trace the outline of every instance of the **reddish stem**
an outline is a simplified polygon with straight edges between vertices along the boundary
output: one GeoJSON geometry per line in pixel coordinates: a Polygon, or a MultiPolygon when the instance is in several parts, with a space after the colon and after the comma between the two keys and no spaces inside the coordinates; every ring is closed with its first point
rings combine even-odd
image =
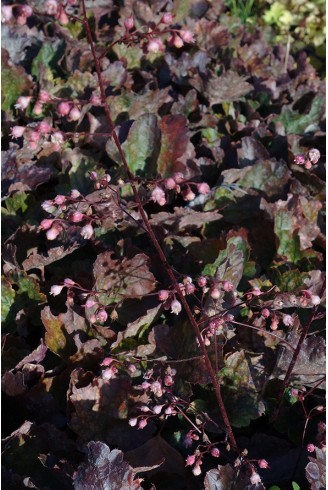
{"type": "Polygon", "coordinates": [[[197,323],[194,318],[191,310],[181,290],[173,272],[157,239],[152,229],[142,205],[137,189],[134,183],[134,177],[130,170],[124,153],[118,137],[115,131],[115,126],[111,117],[110,110],[106,103],[106,96],[101,74],[101,67],[96,52],[95,47],[87,17],[86,9],[84,0],[81,1],[83,17],[82,23],[85,27],[88,40],[94,61],[100,90],[101,97],[109,127],[112,132],[112,136],[119,153],[134,195],[136,203],[145,227],[162,263],[163,264],[179,298],[193,327],[200,346],[209,375],[213,384],[217,400],[227,432],[230,443],[233,448],[237,450],[237,444],[231,426],[227,412],[222,397],[220,383],[216,377],[201,334],[197,323]]]}

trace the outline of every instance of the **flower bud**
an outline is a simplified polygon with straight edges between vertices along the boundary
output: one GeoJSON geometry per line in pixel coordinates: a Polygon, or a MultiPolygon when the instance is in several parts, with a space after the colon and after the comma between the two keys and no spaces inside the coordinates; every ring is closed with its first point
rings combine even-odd
{"type": "Polygon", "coordinates": [[[309,452],[313,452],[315,451],[315,447],[314,444],[310,443],[307,445],[307,451],[309,452]]]}
{"type": "Polygon", "coordinates": [[[70,103],[63,101],[64,102],[60,102],[57,107],[57,112],[59,116],[66,116],[70,113],[71,107],[70,108],[70,103]]]}
{"type": "Polygon", "coordinates": [[[63,285],[53,285],[50,290],[50,295],[56,296],[59,295],[64,287],[63,285]]]}
{"type": "Polygon", "coordinates": [[[48,240],[55,240],[57,238],[61,231],[61,228],[58,227],[54,225],[46,232],[46,236],[48,240]]]}
{"type": "Polygon", "coordinates": [[[166,201],[165,197],[165,193],[161,187],[156,186],[153,190],[151,194],[151,197],[154,202],[156,202],[161,206],[165,205],[166,201]]]}
{"type": "Polygon", "coordinates": [[[90,298],[89,300],[88,298],[84,306],[88,309],[91,308],[97,304],[95,300],[94,302],[94,300],[90,298]]]}
{"type": "Polygon", "coordinates": [[[43,107],[41,102],[39,101],[37,101],[34,106],[33,109],[33,114],[37,115],[41,115],[43,111],[43,107]]]}
{"type": "Polygon", "coordinates": [[[77,121],[79,120],[81,116],[81,112],[77,107],[73,107],[69,113],[69,120],[72,121],[77,121]]]}
{"type": "Polygon", "coordinates": [[[259,474],[254,471],[250,478],[250,482],[252,485],[256,485],[260,483],[261,483],[261,479],[259,474]]]}
{"type": "Polygon", "coordinates": [[[196,195],[195,194],[190,188],[189,185],[187,188],[182,191],[182,195],[183,199],[187,201],[191,201],[195,199],[196,195]]]}
{"type": "Polygon", "coordinates": [[[41,221],[39,228],[42,230],[48,230],[52,225],[54,221],[53,219],[45,219],[41,221]]]}
{"type": "Polygon", "coordinates": [[[193,283],[189,283],[185,285],[185,291],[187,295],[192,294],[195,292],[195,288],[196,289],[194,284],[193,283]]]}
{"type": "Polygon", "coordinates": [[[95,106],[99,106],[103,103],[102,102],[100,95],[96,94],[92,94],[91,98],[90,99],[90,103],[95,106]]]}
{"type": "Polygon", "coordinates": [[[2,6],[1,9],[1,19],[2,23],[8,22],[13,17],[12,6],[2,6]]]}
{"type": "Polygon", "coordinates": [[[133,29],[134,25],[134,20],[133,16],[129,16],[129,17],[125,19],[124,24],[124,26],[128,32],[129,31],[132,29],[133,29]]]}
{"type": "Polygon", "coordinates": [[[165,185],[166,189],[171,190],[176,188],[177,186],[177,185],[174,179],[172,178],[167,178],[165,181],[165,185]]]}
{"type": "Polygon", "coordinates": [[[269,318],[270,317],[270,313],[269,309],[265,308],[261,311],[261,315],[265,318],[269,318]]]}
{"type": "Polygon", "coordinates": [[[211,298],[216,300],[220,298],[221,297],[221,293],[218,289],[218,288],[215,287],[211,289],[210,294],[211,298]]]}
{"type": "Polygon", "coordinates": [[[61,12],[58,18],[59,22],[63,25],[67,25],[69,23],[69,19],[66,13],[64,12],[66,11],[61,11],[61,12]]]}
{"type": "Polygon", "coordinates": [[[308,158],[312,164],[316,164],[319,161],[320,157],[320,153],[318,149],[313,148],[309,150],[307,155],[308,157],[308,158]]]}
{"type": "Polygon", "coordinates": [[[156,38],[152,39],[148,42],[147,49],[149,53],[156,53],[165,51],[165,47],[161,39],[159,38],[156,38]]]}
{"type": "Polygon", "coordinates": [[[265,469],[269,468],[269,466],[268,462],[264,459],[260,459],[259,461],[258,459],[258,466],[263,469],[265,469]]]}
{"type": "Polygon", "coordinates": [[[18,7],[19,11],[19,16],[29,17],[33,14],[33,10],[32,9],[29,5],[23,4],[18,7]]]}
{"type": "Polygon", "coordinates": [[[51,96],[48,92],[44,90],[40,90],[38,98],[39,102],[44,103],[46,103],[50,101],[51,100],[51,96]]]}
{"type": "Polygon", "coordinates": [[[69,220],[75,223],[81,222],[84,218],[84,214],[78,211],[72,212],[74,213],[69,214],[69,220]]]}
{"type": "Polygon", "coordinates": [[[214,447],[211,450],[211,454],[212,456],[217,458],[220,457],[220,450],[218,448],[214,447]]]}
{"type": "Polygon", "coordinates": [[[17,109],[25,110],[28,106],[32,98],[31,96],[22,96],[18,98],[14,107],[17,109]]]}
{"type": "Polygon", "coordinates": [[[203,276],[200,276],[197,280],[197,282],[200,288],[201,287],[205,287],[207,283],[207,278],[203,276]]]}
{"type": "Polygon", "coordinates": [[[195,465],[192,471],[192,472],[195,476],[199,476],[201,473],[201,468],[199,463],[195,465]]]}
{"type": "Polygon", "coordinates": [[[173,15],[169,12],[165,12],[162,17],[161,22],[162,23],[168,25],[170,25],[173,21],[173,15]]]}
{"type": "Polygon", "coordinates": [[[129,419],[129,425],[132,427],[136,426],[138,421],[138,420],[136,417],[134,418],[129,419]]]}
{"type": "Polygon", "coordinates": [[[93,228],[91,224],[87,224],[82,228],[80,232],[83,238],[85,239],[89,239],[93,236],[94,232],[93,228]]]}
{"type": "Polygon", "coordinates": [[[65,203],[66,201],[66,196],[62,195],[57,195],[54,200],[54,203],[58,205],[61,205],[65,203]]]}
{"type": "Polygon", "coordinates": [[[206,194],[210,193],[210,188],[208,184],[204,182],[197,184],[197,189],[199,193],[203,195],[208,195],[206,194]]]}
{"type": "Polygon", "coordinates": [[[26,128],[23,126],[13,126],[11,130],[11,131],[10,135],[14,138],[16,139],[17,138],[22,137],[26,128]]]}
{"type": "Polygon", "coordinates": [[[106,310],[102,309],[101,309],[96,313],[96,317],[98,321],[102,323],[106,322],[106,321],[108,317],[106,310]]]}
{"type": "Polygon", "coordinates": [[[169,291],[167,290],[160,290],[158,293],[158,299],[161,301],[166,301],[169,297],[169,291]]]}
{"type": "Polygon", "coordinates": [[[184,175],[180,172],[176,172],[175,174],[174,172],[173,178],[177,184],[181,184],[184,180],[184,175]]]}
{"type": "Polygon", "coordinates": [[[180,36],[176,35],[175,35],[172,42],[175,47],[179,49],[179,48],[183,47],[184,43],[183,39],[180,36]]]}
{"type": "Polygon", "coordinates": [[[295,155],[294,162],[295,164],[300,165],[304,165],[305,161],[305,159],[304,155],[300,154],[299,155],[295,155]]]}
{"type": "Polygon", "coordinates": [[[50,125],[47,121],[41,121],[38,126],[38,129],[41,134],[47,134],[51,132],[52,131],[52,127],[50,125]]]}
{"type": "Polygon", "coordinates": [[[194,42],[194,36],[192,32],[188,30],[181,30],[180,32],[179,30],[179,34],[185,43],[190,43],[194,42]]]}
{"type": "Polygon", "coordinates": [[[139,423],[138,426],[139,429],[143,429],[147,424],[147,419],[142,418],[139,423]]]}
{"type": "Polygon", "coordinates": [[[224,291],[229,292],[233,291],[234,287],[232,283],[229,281],[224,281],[223,283],[223,287],[224,291]]]}
{"type": "Polygon", "coordinates": [[[173,300],[171,304],[171,313],[173,313],[177,315],[181,312],[182,308],[182,307],[181,303],[177,300],[173,300]]]}
{"type": "Polygon", "coordinates": [[[186,466],[192,466],[195,462],[195,460],[196,458],[194,454],[193,455],[189,455],[186,459],[186,466]]]}

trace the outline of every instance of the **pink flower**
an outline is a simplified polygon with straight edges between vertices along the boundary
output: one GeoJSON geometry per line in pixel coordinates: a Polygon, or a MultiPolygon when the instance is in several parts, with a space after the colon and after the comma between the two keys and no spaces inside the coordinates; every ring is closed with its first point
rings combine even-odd
{"type": "Polygon", "coordinates": [[[131,31],[129,30],[133,29],[134,25],[134,20],[133,16],[129,16],[124,22],[124,25],[127,31],[131,31]]]}
{"type": "Polygon", "coordinates": [[[107,367],[111,365],[115,360],[114,358],[107,357],[105,358],[104,358],[101,364],[103,366],[107,366],[107,367]]]}
{"type": "Polygon", "coordinates": [[[138,429],[143,429],[147,424],[147,419],[143,418],[142,418],[139,423],[138,425],[138,429]]]}
{"type": "Polygon", "coordinates": [[[210,188],[208,184],[204,182],[197,184],[197,188],[199,193],[203,195],[208,195],[206,194],[210,193],[210,188]]]}
{"type": "Polygon", "coordinates": [[[29,140],[30,142],[34,142],[36,143],[40,140],[40,136],[41,136],[39,132],[37,131],[32,131],[29,136],[29,140]]]}
{"type": "Polygon", "coordinates": [[[312,164],[316,164],[319,161],[320,157],[320,153],[318,149],[313,148],[309,150],[307,154],[308,158],[312,164]]]}
{"type": "Polygon", "coordinates": [[[164,404],[162,405],[155,405],[153,408],[153,412],[158,415],[159,414],[160,414],[164,405],[164,404]]]}
{"type": "Polygon", "coordinates": [[[173,40],[172,42],[175,47],[179,49],[180,48],[184,45],[184,41],[183,40],[180,36],[176,35],[174,35],[173,40]]]}
{"type": "Polygon", "coordinates": [[[261,311],[261,315],[265,318],[269,318],[270,317],[270,313],[269,309],[265,308],[261,311]]]}
{"type": "Polygon", "coordinates": [[[71,106],[70,108],[70,103],[66,102],[62,101],[64,102],[60,102],[57,107],[57,112],[59,116],[65,116],[69,114],[70,112],[71,106]]]}
{"type": "Polygon", "coordinates": [[[172,415],[176,413],[173,408],[172,406],[168,406],[165,410],[164,414],[165,413],[167,415],[172,415]]]}
{"type": "Polygon", "coordinates": [[[315,447],[314,444],[310,443],[307,445],[307,451],[309,452],[313,452],[315,451],[315,447]]]}
{"type": "Polygon", "coordinates": [[[137,370],[136,366],[133,364],[129,364],[128,367],[128,371],[132,374],[134,374],[137,370]]]}
{"type": "Polygon", "coordinates": [[[72,199],[76,199],[80,197],[81,196],[80,192],[76,189],[72,189],[71,192],[70,196],[72,199]]]}
{"type": "Polygon", "coordinates": [[[176,188],[177,186],[176,181],[172,178],[167,178],[165,181],[165,185],[166,189],[171,190],[176,188]]]}
{"type": "Polygon", "coordinates": [[[159,38],[156,38],[152,39],[148,42],[147,49],[149,53],[156,53],[165,51],[165,47],[161,39],[159,38]]]}
{"type": "Polygon", "coordinates": [[[291,396],[296,397],[298,396],[298,390],[296,388],[292,388],[290,391],[291,396]]]}
{"type": "Polygon", "coordinates": [[[174,383],[174,379],[169,375],[165,375],[164,380],[165,387],[166,386],[172,386],[174,383]]]}
{"type": "Polygon", "coordinates": [[[91,308],[97,304],[96,301],[95,301],[92,299],[88,299],[85,304],[84,306],[88,309],[91,308]]]}
{"type": "Polygon", "coordinates": [[[25,110],[28,106],[32,98],[31,96],[22,96],[18,98],[14,107],[17,109],[25,110]]]}
{"type": "Polygon", "coordinates": [[[161,206],[165,205],[166,201],[165,197],[165,193],[161,187],[156,186],[153,190],[151,194],[151,197],[154,202],[156,202],[161,206]]]}
{"type": "Polygon", "coordinates": [[[32,15],[33,14],[33,10],[32,9],[29,5],[24,4],[19,6],[19,15],[21,16],[28,17],[32,15]]]}
{"type": "Polygon", "coordinates": [[[158,293],[158,299],[161,301],[166,301],[168,299],[169,295],[169,291],[165,290],[160,290],[158,293]]]}
{"type": "Polygon", "coordinates": [[[64,137],[62,133],[58,131],[55,131],[51,136],[51,141],[54,145],[54,149],[55,151],[59,151],[62,143],[63,143],[64,139],[64,137]]]}
{"type": "Polygon", "coordinates": [[[212,456],[217,458],[220,457],[220,450],[218,448],[214,447],[211,450],[211,454],[212,456]]]}
{"type": "Polygon", "coordinates": [[[44,8],[47,15],[55,16],[57,12],[58,8],[58,4],[56,0],[47,0],[44,5],[44,8]]]}
{"type": "Polygon", "coordinates": [[[200,288],[201,287],[205,287],[207,283],[207,278],[203,276],[200,276],[197,280],[197,282],[200,288]]]}
{"type": "Polygon", "coordinates": [[[75,285],[76,283],[72,280],[69,278],[65,278],[64,281],[64,285],[67,287],[71,287],[75,285]]]}
{"type": "Polygon", "coordinates": [[[262,293],[260,289],[256,287],[250,292],[254,295],[252,296],[260,296],[262,293]]]}
{"type": "Polygon", "coordinates": [[[69,19],[66,13],[64,12],[66,11],[61,11],[61,12],[58,18],[59,22],[63,25],[67,25],[69,23],[69,19]]]}
{"type": "Polygon", "coordinates": [[[43,107],[41,102],[39,101],[37,101],[34,106],[33,109],[33,114],[37,115],[41,115],[43,111],[43,107]]]}
{"type": "Polygon", "coordinates": [[[138,421],[138,420],[136,417],[134,418],[129,419],[129,425],[132,427],[136,426],[138,421]]]}
{"type": "Polygon", "coordinates": [[[185,285],[185,291],[187,295],[192,294],[195,292],[195,288],[196,289],[194,284],[193,283],[189,283],[185,285]]]}
{"type": "Polygon", "coordinates": [[[169,12],[165,12],[162,17],[161,22],[162,23],[168,25],[170,25],[172,23],[173,19],[173,15],[169,12]]]}
{"type": "Polygon", "coordinates": [[[321,300],[319,296],[315,295],[312,295],[311,297],[311,301],[314,306],[315,304],[315,306],[320,304],[321,300]]]}
{"type": "Polygon", "coordinates": [[[261,483],[261,479],[259,474],[254,471],[250,478],[250,482],[252,485],[256,485],[260,483],[261,483]]]}
{"type": "Polygon", "coordinates": [[[59,226],[53,225],[46,233],[47,239],[50,240],[55,240],[57,238],[61,231],[61,228],[57,227],[59,226]]]}
{"type": "Polygon", "coordinates": [[[26,24],[27,18],[26,16],[21,16],[23,15],[16,17],[16,21],[17,25],[18,25],[22,26],[26,24]]]}
{"type": "Polygon", "coordinates": [[[42,230],[48,230],[52,225],[54,221],[53,219],[45,219],[41,221],[39,228],[42,230]]]}
{"type": "Polygon", "coordinates": [[[198,462],[194,467],[192,471],[192,472],[195,476],[199,476],[200,475],[202,471],[201,470],[200,462],[198,462]]]}
{"type": "Polygon", "coordinates": [[[106,369],[102,371],[102,378],[106,380],[112,379],[118,371],[116,367],[114,366],[107,368],[106,369]]]}
{"type": "Polygon", "coordinates": [[[284,325],[286,326],[290,326],[293,325],[294,321],[292,316],[287,314],[285,315],[284,315],[282,320],[284,325]]]}
{"type": "Polygon", "coordinates": [[[38,98],[39,101],[43,103],[49,102],[51,100],[51,96],[48,91],[44,90],[40,90],[38,98]]]}
{"type": "Polygon", "coordinates": [[[100,95],[94,94],[93,93],[90,99],[90,103],[95,106],[100,106],[102,103],[100,95]]]}
{"type": "Polygon", "coordinates": [[[296,155],[294,159],[294,163],[298,165],[303,165],[305,162],[305,157],[303,155],[299,154],[300,155],[296,155]]]}
{"type": "Polygon", "coordinates": [[[60,205],[64,204],[66,201],[66,196],[62,195],[57,195],[54,200],[55,204],[60,205]]]}
{"type": "Polygon", "coordinates": [[[94,232],[93,228],[91,224],[87,224],[82,228],[80,232],[83,238],[85,239],[89,239],[93,236],[94,232]]]}
{"type": "Polygon", "coordinates": [[[268,462],[264,459],[260,459],[259,461],[258,459],[258,466],[263,469],[268,469],[269,467],[269,466],[268,462]]]}
{"type": "Polygon", "coordinates": [[[73,121],[77,121],[79,120],[81,116],[81,112],[77,107],[73,107],[69,113],[69,120],[73,121]]]}
{"type": "Polygon", "coordinates": [[[1,21],[4,23],[9,21],[13,16],[12,10],[12,6],[2,6],[1,9],[1,13],[2,17],[1,21]]]}
{"type": "Polygon", "coordinates": [[[53,201],[47,200],[41,204],[41,206],[45,211],[52,213],[56,208],[54,206],[54,205],[53,201]]]}
{"type": "Polygon", "coordinates": [[[194,42],[194,36],[192,32],[188,30],[181,30],[180,32],[179,30],[179,34],[185,43],[190,43],[194,42]]]}
{"type": "Polygon", "coordinates": [[[161,383],[158,381],[156,381],[152,383],[150,387],[152,392],[157,396],[160,397],[163,395],[163,392],[161,383]]]}
{"type": "Polygon", "coordinates": [[[189,455],[186,459],[186,466],[192,466],[195,462],[195,460],[196,458],[194,454],[193,455],[189,455]]]}
{"type": "Polygon", "coordinates": [[[81,222],[84,218],[84,214],[78,211],[76,211],[72,213],[68,215],[70,220],[71,221],[75,223],[81,222]]]}
{"type": "Polygon", "coordinates": [[[53,285],[50,290],[50,295],[56,296],[59,295],[64,287],[64,285],[53,285]]]}
{"type": "Polygon", "coordinates": [[[102,323],[107,321],[108,316],[106,310],[102,309],[101,309],[96,313],[96,317],[98,321],[102,323]]]}
{"type": "Polygon", "coordinates": [[[220,298],[221,296],[221,292],[217,289],[219,288],[214,287],[210,292],[210,294],[211,298],[216,300],[220,298]]]}
{"type": "Polygon", "coordinates": [[[173,313],[177,315],[181,312],[182,308],[182,307],[181,303],[177,300],[173,300],[171,304],[171,313],[173,313]]]}
{"type": "Polygon", "coordinates": [[[195,194],[190,188],[189,185],[187,188],[182,191],[182,195],[183,199],[187,201],[191,201],[195,199],[196,195],[195,194]]]}
{"type": "Polygon", "coordinates": [[[173,178],[177,184],[181,184],[184,180],[184,175],[180,172],[176,172],[173,176],[173,178]]]}
{"type": "Polygon", "coordinates": [[[232,283],[228,281],[224,281],[223,283],[223,287],[224,291],[229,292],[233,291],[234,287],[232,283]]]}
{"type": "Polygon", "coordinates": [[[22,137],[26,128],[23,126],[15,126],[11,128],[11,133],[10,133],[13,138],[17,138],[22,137]]]}
{"type": "Polygon", "coordinates": [[[52,127],[50,125],[47,121],[42,121],[39,123],[38,130],[41,132],[39,133],[45,134],[50,133],[52,131],[52,127]]]}

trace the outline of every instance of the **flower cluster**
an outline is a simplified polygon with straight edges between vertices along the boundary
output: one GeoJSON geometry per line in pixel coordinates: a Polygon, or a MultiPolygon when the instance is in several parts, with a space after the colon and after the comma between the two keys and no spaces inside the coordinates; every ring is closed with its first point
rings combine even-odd
{"type": "Polygon", "coordinates": [[[165,205],[167,201],[166,196],[166,191],[173,191],[177,194],[181,194],[182,198],[186,201],[189,202],[194,200],[196,196],[196,191],[199,194],[204,195],[209,194],[210,188],[208,184],[204,182],[198,183],[191,182],[186,180],[181,172],[175,172],[173,176],[158,182],[153,189],[151,195],[152,200],[157,203],[161,206],[165,205]]]}
{"type": "MultiPolygon", "coordinates": [[[[171,309],[171,313],[178,315],[182,310],[182,306],[180,302],[176,298],[176,292],[169,290],[163,290],[158,291],[158,298],[163,304],[164,309],[167,310],[171,309]]],[[[187,277],[183,279],[183,282],[178,284],[179,289],[184,296],[192,294],[196,291],[196,286],[194,285],[191,277],[187,276],[187,277]]]]}
{"type": "Polygon", "coordinates": [[[317,164],[321,156],[319,150],[314,148],[311,148],[305,155],[303,154],[299,154],[295,156],[294,163],[298,165],[304,165],[306,169],[310,170],[311,169],[313,165],[317,164]]]}

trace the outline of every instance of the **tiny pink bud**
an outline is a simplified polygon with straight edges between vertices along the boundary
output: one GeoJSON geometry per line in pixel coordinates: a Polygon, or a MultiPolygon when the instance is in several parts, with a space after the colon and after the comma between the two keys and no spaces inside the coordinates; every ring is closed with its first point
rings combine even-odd
{"type": "Polygon", "coordinates": [[[296,388],[292,388],[290,391],[291,396],[296,397],[297,397],[299,392],[298,391],[296,388]]]}
{"type": "Polygon", "coordinates": [[[106,366],[107,367],[111,365],[115,360],[114,358],[107,357],[105,358],[104,358],[101,364],[102,366],[106,366]]]}
{"type": "Polygon", "coordinates": [[[2,6],[1,9],[1,17],[2,15],[1,21],[4,23],[9,21],[13,16],[12,10],[12,6],[2,6]]]}
{"type": "Polygon", "coordinates": [[[181,194],[182,194],[183,199],[187,201],[191,201],[195,199],[196,195],[195,194],[190,188],[189,185],[187,188],[183,190],[181,194]]]}
{"type": "Polygon", "coordinates": [[[33,109],[33,114],[37,115],[41,115],[43,111],[43,107],[41,102],[39,101],[37,101],[34,106],[33,109]]]}
{"type": "Polygon", "coordinates": [[[58,8],[58,4],[56,0],[47,0],[44,5],[44,9],[47,15],[56,15],[58,8]]]}
{"type": "Polygon", "coordinates": [[[315,447],[314,444],[310,443],[307,445],[307,451],[309,452],[313,452],[315,451],[315,447]]]}
{"type": "Polygon", "coordinates": [[[170,25],[172,23],[173,19],[173,15],[169,12],[165,12],[162,17],[161,22],[162,23],[168,25],[170,25]]]}
{"type": "Polygon", "coordinates": [[[136,418],[133,418],[129,419],[129,425],[132,427],[136,426],[138,421],[138,419],[136,418]]]}
{"type": "Polygon", "coordinates": [[[124,25],[127,31],[131,31],[129,30],[133,29],[134,25],[134,20],[133,16],[129,16],[124,22],[124,25]]]}
{"type": "Polygon", "coordinates": [[[164,380],[165,387],[166,386],[172,386],[174,383],[174,379],[169,375],[165,375],[164,380]]]}
{"type": "Polygon", "coordinates": [[[270,313],[269,309],[265,308],[261,311],[261,315],[265,318],[269,318],[270,317],[270,313]]]}
{"type": "Polygon", "coordinates": [[[42,121],[41,123],[40,121],[38,128],[39,132],[43,134],[47,134],[51,132],[52,131],[52,127],[50,125],[47,121],[42,121]]]}
{"type": "Polygon", "coordinates": [[[95,301],[92,299],[88,299],[85,304],[84,306],[88,309],[91,308],[97,304],[96,301],[95,301]]]}
{"type": "Polygon", "coordinates": [[[177,186],[176,181],[172,178],[167,178],[165,181],[165,185],[166,189],[171,190],[176,188],[177,186]]]}
{"type": "Polygon", "coordinates": [[[158,299],[161,301],[166,301],[169,297],[169,291],[165,290],[160,290],[158,293],[158,299]]]}
{"type": "Polygon", "coordinates": [[[60,102],[57,107],[57,112],[59,116],[67,116],[70,112],[70,108],[71,110],[70,104],[67,102],[60,102]]]}
{"type": "Polygon", "coordinates": [[[106,322],[106,321],[108,317],[106,310],[102,309],[101,309],[96,313],[96,317],[99,322],[106,322]]]}
{"type": "Polygon", "coordinates": [[[17,138],[22,137],[26,128],[23,126],[15,126],[11,128],[11,133],[10,133],[13,138],[17,138]]]}
{"type": "Polygon", "coordinates": [[[171,304],[171,313],[173,313],[177,315],[181,312],[182,308],[182,307],[181,303],[177,300],[173,300],[171,304]]]}
{"type": "Polygon", "coordinates": [[[173,176],[173,178],[177,184],[181,184],[184,180],[184,175],[180,172],[176,172],[173,176]]]}
{"type": "Polygon", "coordinates": [[[183,47],[184,43],[183,39],[178,35],[174,35],[173,40],[172,42],[175,47],[179,49],[179,48],[183,47]]]}
{"type": "Polygon", "coordinates": [[[155,405],[153,408],[153,412],[158,415],[159,414],[160,414],[164,405],[155,405]]]}
{"type": "Polygon", "coordinates": [[[158,203],[160,206],[165,205],[166,200],[165,199],[165,193],[163,189],[157,186],[152,190],[151,197],[153,201],[158,203]]]}
{"type": "Polygon", "coordinates": [[[256,485],[260,483],[261,483],[261,479],[259,474],[255,472],[254,471],[250,478],[250,482],[252,485],[256,485]]]}
{"type": "Polygon", "coordinates": [[[64,137],[62,133],[58,131],[56,131],[51,135],[51,139],[52,143],[57,144],[62,144],[64,140],[64,137]]]}
{"type": "Polygon", "coordinates": [[[93,228],[91,224],[87,224],[82,228],[80,232],[83,238],[85,239],[89,239],[93,236],[94,232],[93,228]]]}
{"type": "Polygon", "coordinates": [[[44,90],[40,90],[39,94],[38,99],[40,102],[45,103],[49,102],[51,100],[51,96],[48,91],[44,90]]]}
{"type": "Polygon", "coordinates": [[[55,240],[58,236],[59,235],[61,230],[60,228],[56,226],[52,226],[46,233],[46,236],[48,240],[55,240]]]}
{"type": "Polygon", "coordinates": [[[99,106],[103,103],[102,102],[100,95],[94,93],[94,95],[93,93],[90,99],[90,103],[95,106],[99,106]]]}
{"type": "Polygon", "coordinates": [[[97,322],[97,319],[95,314],[91,315],[90,319],[90,323],[93,324],[97,322]]]}
{"type": "Polygon", "coordinates": [[[292,316],[287,314],[285,315],[284,315],[282,320],[284,325],[286,326],[290,326],[293,325],[294,321],[292,316]]]}
{"type": "Polygon", "coordinates": [[[197,184],[197,189],[200,194],[205,195],[209,194],[210,192],[210,188],[208,184],[204,182],[197,184]]]}
{"type": "Polygon", "coordinates": [[[312,164],[310,160],[306,159],[305,164],[306,165],[304,165],[307,170],[310,170],[312,168],[312,164]]]}
{"type": "Polygon", "coordinates": [[[76,199],[80,197],[81,196],[80,192],[76,189],[72,189],[71,192],[70,196],[72,199],[76,199]]]}
{"type": "Polygon", "coordinates": [[[319,161],[320,157],[320,153],[318,149],[313,148],[309,150],[307,155],[308,157],[308,158],[312,164],[316,164],[319,161]]]}
{"type": "Polygon", "coordinates": [[[194,454],[193,455],[189,455],[186,459],[186,466],[192,466],[195,462],[195,460],[196,458],[194,454]]]}
{"type": "Polygon", "coordinates": [[[73,107],[69,113],[69,120],[74,121],[78,121],[81,116],[81,112],[77,107],[73,107]]]}
{"type": "Polygon", "coordinates": [[[33,10],[32,9],[29,5],[24,4],[19,6],[19,15],[21,16],[28,17],[32,15],[33,14],[33,10]]]}
{"type": "Polygon", "coordinates": [[[63,25],[67,25],[69,23],[69,19],[65,11],[61,11],[61,12],[58,18],[59,22],[63,25]]]}
{"type": "Polygon", "coordinates": [[[151,385],[149,382],[145,381],[141,384],[141,387],[145,390],[147,390],[151,385]]]}
{"type": "Polygon", "coordinates": [[[258,466],[263,469],[268,469],[269,467],[269,466],[268,462],[264,459],[260,459],[259,461],[258,459],[258,466]]]}
{"type": "Polygon", "coordinates": [[[165,410],[165,414],[167,415],[171,415],[176,413],[175,412],[172,406],[168,406],[165,410]]]}
{"type": "Polygon", "coordinates": [[[207,283],[207,278],[203,276],[200,276],[197,280],[197,282],[200,288],[201,287],[205,287],[207,283]]]}
{"type": "Polygon", "coordinates": [[[300,154],[298,155],[296,155],[294,159],[294,163],[298,165],[303,165],[305,163],[305,159],[304,155],[300,154]]]}
{"type": "Polygon", "coordinates": [[[195,476],[199,476],[201,473],[201,468],[199,463],[197,463],[194,467],[192,471],[192,472],[195,476]]]}
{"type": "Polygon", "coordinates": [[[69,215],[69,220],[75,223],[81,222],[84,218],[84,214],[78,211],[76,211],[70,214],[69,215]]]}
{"type": "Polygon", "coordinates": [[[165,51],[165,47],[161,39],[159,38],[156,38],[152,39],[148,42],[147,49],[149,53],[156,53],[165,51]]]}
{"type": "Polygon", "coordinates": [[[129,364],[128,367],[128,371],[132,374],[134,374],[135,373],[137,369],[135,365],[133,364],[129,364]]]}
{"type": "Polygon", "coordinates": [[[195,288],[196,289],[194,284],[193,283],[189,283],[185,285],[185,291],[187,295],[192,294],[195,292],[195,288]]]}
{"type": "Polygon", "coordinates": [[[150,408],[148,406],[144,405],[140,407],[140,411],[145,413],[150,411],[150,408]]]}
{"type": "Polygon", "coordinates": [[[260,289],[256,287],[251,291],[251,292],[253,296],[260,296],[262,293],[260,289]]]}
{"type": "Polygon", "coordinates": [[[279,320],[277,318],[273,318],[270,326],[270,329],[274,331],[277,330],[279,324],[279,320]]]}
{"type": "Polygon", "coordinates": [[[214,287],[210,292],[210,294],[211,298],[216,300],[220,298],[221,296],[221,292],[217,289],[219,288],[214,287]]]}
{"type": "Polygon", "coordinates": [[[211,454],[212,456],[217,458],[220,457],[220,450],[218,448],[214,447],[211,450],[211,454]]]}
{"type": "Polygon", "coordinates": [[[139,423],[138,426],[139,429],[143,429],[147,424],[147,420],[148,419],[142,418],[139,423]]]}
{"type": "Polygon", "coordinates": [[[319,296],[315,295],[312,295],[311,297],[311,301],[314,306],[315,304],[315,306],[320,304],[321,300],[319,296]]]}
{"type": "Polygon", "coordinates": [[[62,285],[53,285],[50,290],[50,295],[56,296],[60,294],[64,286],[62,285]]]}
{"type": "Polygon", "coordinates": [[[184,42],[189,43],[195,42],[194,41],[193,33],[191,31],[187,30],[181,30],[180,32],[179,30],[179,35],[180,35],[184,42]]]}
{"type": "Polygon", "coordinates": [[[224,291],[229,292],[233,291],[234,287],[232,283],[228,281],[224,281],[223,283],[223,287],[224,291]]]}
{"type": "Polygon", "coordinates": [[[55,204],[60,205],[64,204],[66,201],[66,196],[62,195],[57,195],[54,200],[55,204]]]}
{"type": "Polygon", "coordinates": [[[116,367],[114,366],[107,368],[104,370],[103,370],[101,374],[103,379],[108,380],[112,379],[118,371],[116,367]]]}
{"type": "Polygon", "coordinates": [[[22,96],[18,98],[16,102],[15,107],[17,109],[25,110],[28,106],[32,98],[31,96],[22,96]]]}
{"type": "Polygon", "coordinates": [[[41,221],[39,228],[42,230],[48,230],[52,225],[54,221],[53,219],[45,219],[41,221]]]}

